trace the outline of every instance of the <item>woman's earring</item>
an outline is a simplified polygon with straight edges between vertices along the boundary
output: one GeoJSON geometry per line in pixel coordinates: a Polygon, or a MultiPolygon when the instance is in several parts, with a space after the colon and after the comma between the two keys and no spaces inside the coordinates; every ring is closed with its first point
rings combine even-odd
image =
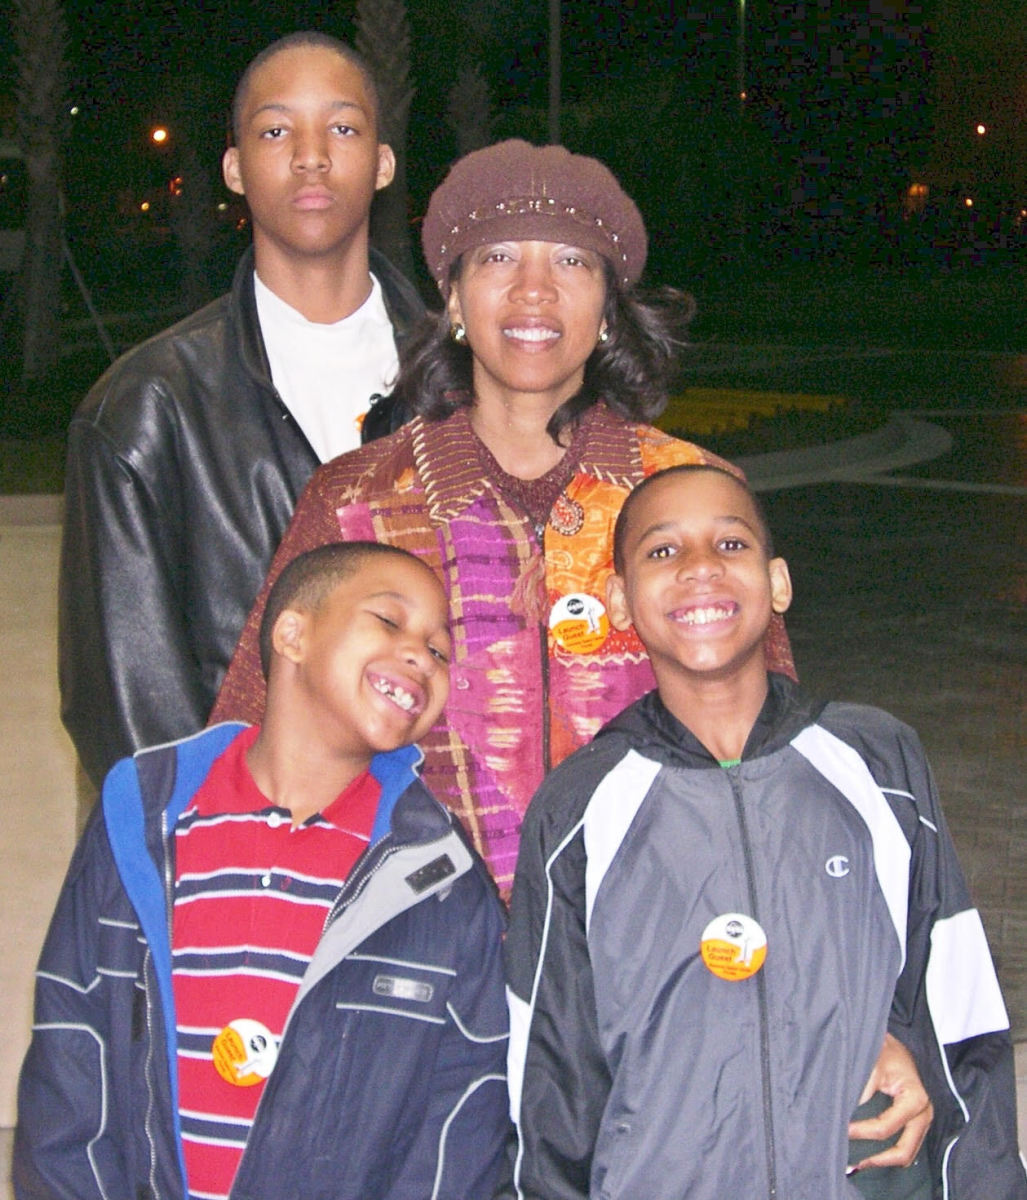
{"type": "Polygon", "coordinates": [[[459,345],[463,345],[467,342],[465,326],[458,322],[452,325],[450,329],[450,335],[453,341],[459,345]]]}
{"type": "Polygon", "coordinates": [[[608,330],[605,326],[600,332],[598,336],[598,345],[604,345],[609,341],[610,335],[608,330]]]}

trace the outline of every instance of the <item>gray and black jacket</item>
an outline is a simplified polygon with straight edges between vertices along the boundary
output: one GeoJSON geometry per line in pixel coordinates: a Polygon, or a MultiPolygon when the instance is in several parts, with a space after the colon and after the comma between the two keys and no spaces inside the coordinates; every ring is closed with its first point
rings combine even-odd
{"type": "Polygon", "coordinates": [[[1024,1200],[1027,1180],[1016,1153],[1015,1093],[1008,1023],[980,921],[970,903],[919,740],[912,730],[878,709],[841,703],[813,709],[791,681],[771,675],[771,692],[738,765],[723,769],[651,692],[547,777],[524,821],[506,951],[511,1030],[509,1072],[512,1112],[518,1125],[517,1193],[520,1197],[721,1200],[727,1197],[834,1200],[858,1195],[846,1178],[847,1125],[889,1029],[913,1052],[936,1109],[928,1149],[936,1196],[954,1200],[1024,1200]],[[763,968],[746,980],[727,981],[710,973],[700,955],[700,940],[710,920],[727,912],[747,914],[765,930],[768,950],[763,968]]]}
{"type": "MultiPolygon", "coordinates": [[[[488,874],[452,816],[430,796],[414,771],[421,752],[411,746],[373,759],[371,769],[382,788],[372,839],[338,895],[289,1015],[274,1071],[266,1083],[232,1189],[231,1200],[443,1200],[489,1198],[505,1173],[509,1125],[504,1074],[507,1020],[500,956],[505,916],[488,874]]],[[[214,761],[244,726],[230,724],[120,762],[105,781],[102,813],[96,809],[71,864],[38,968],[32,1042],[21,1074],[13,1173],[16,1200],[184,1200],[186,1189],[177,1097],[176,1029],[170,953],[174,825],[214,761]]]]}

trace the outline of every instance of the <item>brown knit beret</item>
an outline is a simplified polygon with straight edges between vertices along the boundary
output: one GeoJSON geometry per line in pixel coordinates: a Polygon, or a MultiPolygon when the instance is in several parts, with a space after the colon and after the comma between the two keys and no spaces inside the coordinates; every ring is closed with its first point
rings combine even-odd
{"type": "Polygon", "coordinates": [[[503,240],[562,242],[591,250],[608,260],[623,286],[630,286],[639,280],[646,260],[647,238],[641,215],[608,168],[594,158],[573,154],[560,145],[538,147],[514,138],[473,152],[457,161],[432,196],[422,225],[422,244],[427,264],[440,289],[446,290],[451,265],[468,249],[503,240]]]}

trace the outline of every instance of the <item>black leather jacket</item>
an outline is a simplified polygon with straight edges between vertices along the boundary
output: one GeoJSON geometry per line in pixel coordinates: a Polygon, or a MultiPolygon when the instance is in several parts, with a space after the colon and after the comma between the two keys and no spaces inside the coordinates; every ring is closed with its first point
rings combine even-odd
{"type": "MultiPolygon", "coordinates": [[[[241,259],[230,292],[121,357],[92,388],[70,424],[59,589],[59,669],[63,720],[88,774],[98,784],[114,761],[139,749],[190,734],[204,725],[242,627],[301,492],[319,459],[274,389],[257,318],[251,249],[241,259]]],[[[425,311],[415,289],[373,250],[371,264],[399,339],[425,311]]]]}

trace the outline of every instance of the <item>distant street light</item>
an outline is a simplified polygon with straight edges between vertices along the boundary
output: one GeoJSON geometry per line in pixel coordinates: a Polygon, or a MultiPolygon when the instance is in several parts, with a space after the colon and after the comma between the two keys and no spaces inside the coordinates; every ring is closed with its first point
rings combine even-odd
{"type": "Polygon", "coordinates": [[[151,130],[150,139],[156,146],[161,147],[167,144],[170,136],[168,129],[163,126],[156,126],[151,130]]]}
{"type": "Polygon", "coordinates": [[[976,126],[976,132],[979,136],[983,136],[987,133],[987,129],[986,125],[982,123],[978,123],[976,126]]]}

